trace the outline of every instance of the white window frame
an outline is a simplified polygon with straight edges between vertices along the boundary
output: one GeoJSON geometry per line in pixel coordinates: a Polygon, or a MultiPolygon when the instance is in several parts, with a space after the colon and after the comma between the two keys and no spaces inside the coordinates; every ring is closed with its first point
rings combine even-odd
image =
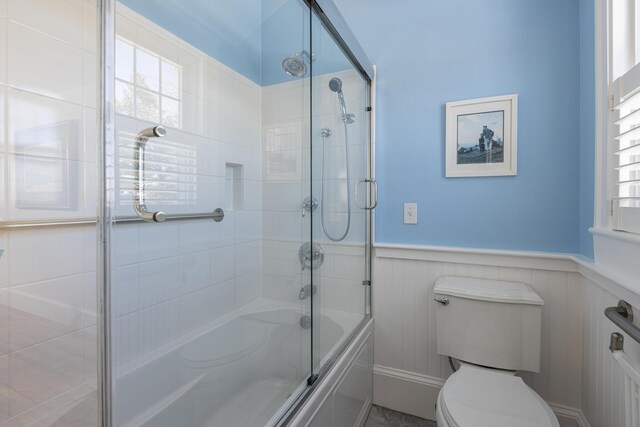
{"type": "Polygon", "coordinates": [[[138,119],[144,119],[139,115],[137,95],[139,90],[143,90],[158,96],[158,117],[156,122],[177,129],[181,129],[183,124],[182,85],[182,76],[183,72],[182,67],[178,64],[149,49],[143,47],[121,36],[116,36],[119,41],[131,46],[133,53],[133,80],[130,81],[115,77],[115,81],[133,88],[132,111],[131,115],[117,110],[117,114],[138,119]],[[137,56],[140,51],[152,56],[158,58],[158,73],[159,79],[158,86],[158,90],[143,86],[141,86],[137,80],[137,56]],[[162,66],[163,62],[177,68],[178,74],[178,78],[177,97],[163,92],[163,73],[162,66]],[[176,102],[178,106],[178,110],[177,125],[164,123],[163,112],[164,111],[163,104],[164,98],[176,102]]]}
{"type": "MultiPolygon", "coordinates": [[[[612,24],[611,2],[617,0],[594,0],[595,10],[595,81],[596,86],[595,95],[595,132],[596,144],[594,229],[614,231],[613,212],[613,200],[615,192],[614,181],[613,147],[612,140],[614,131],[613,127],[614,115],[612,108],[613,101],[611,89],[614,78],[613,62],[611,56],[613,51],[611,30],[612,24]]],[[[634,43],[627,48],[632,50],[640,59],[640,43],[634,43]]],[[[634,14],[640,14],[640,0],[635,0],[637,5],[634,14]]]]}
{"type": "Polygon", "coordinates": [[[607,0],[606,9],[607,18],[606,23],[607,70],[606,79],[607,91],[606,136],[602,141],[606,147],[606,185],[607,229],[612,231],[629,232],[640,234],[640,228],[621,221],[621,214],[625,213],[638,224],[637,215],[634,209],[619,208],[618,192],[616,175],[617,159],[615,153],[617,149],[615,122],[619,117],[619,112],[614,109],[614,105],[621,101],[620,96],[621,88],[620,81],[630,70],[639,68],[640,60],[640,44],[637,39],[640,34],[640,0],[607,0]],[[619,7],[614,11],[614,5],[619,7]],[[617,20],[615,26],[613,20],[617,20]],[[621,10],[620,6],[626,8],[621,10]]]}
{"type": "MultiPolygon", "coordinates": [[[[611,211],[611,197],[613,193],[613,172],[610,138],[612,134],[609,88],[612,81],[610,36],[609,29],[611,28],[609,2],[614,0],[594,0],[595,24],[595,167],[594,226],[589,231],[593,234],[594,244],[594,268],[601,274],[635,293],[640,294],[640,286],[637,282],[637,277],[640,277],[640,265],[637,261],[637,255],[640,251],[640,235],[626,232],[613,230],[611,211]]],[[[640,12],[640,7],[635,10],[640,12]]]]}

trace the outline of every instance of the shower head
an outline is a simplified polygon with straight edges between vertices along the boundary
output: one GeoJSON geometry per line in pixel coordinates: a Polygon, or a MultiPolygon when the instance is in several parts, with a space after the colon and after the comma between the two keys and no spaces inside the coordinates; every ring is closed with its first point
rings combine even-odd
{"type": "Polygon", "coordinates": [[[336,92],[342,92],[342,82],[340,78],[334,77],[329,82],[329,87],[331,91],[336,92]]]}
{"type": "Polygon", "coordinates": [[[307,74],[307,67],[306,63],[315,58],[306,51],[307,50],[303,50],[298,52],[293,55],[286,58],[282,61],[282,66],[284,71],[289,75],[295,77],[301,77],[307,74]]]}
{"type": "Polygon", "coordinates": [[[289,57],[282,61],[282,67],[286,73],[291,76],[298,77],[304,76],[307,72],[307,67],[303,60],[298,57],[292,56],[294,57],[289,57]]]}

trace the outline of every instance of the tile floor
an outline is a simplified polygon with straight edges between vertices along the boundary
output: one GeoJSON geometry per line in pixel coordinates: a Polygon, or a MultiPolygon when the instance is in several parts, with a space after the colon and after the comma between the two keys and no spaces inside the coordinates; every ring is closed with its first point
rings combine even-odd
{"type": "Polygon", "coordinates": [[[373,405],[364,427],[436,427],[436,422],[406,414],[382,407],[375,405],[373,405]]]}

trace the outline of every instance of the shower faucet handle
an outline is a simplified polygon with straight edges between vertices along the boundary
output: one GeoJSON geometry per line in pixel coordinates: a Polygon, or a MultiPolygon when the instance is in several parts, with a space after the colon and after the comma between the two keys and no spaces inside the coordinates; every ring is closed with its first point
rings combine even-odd
{"type": "Polygon", "coordinates": [[[303,200],[302,207],[302,217],[305,217],[307,211],[308,212],[313,212],[317,209],[319,204],[317,199],[314,197],[307,197],[303,200]]]}

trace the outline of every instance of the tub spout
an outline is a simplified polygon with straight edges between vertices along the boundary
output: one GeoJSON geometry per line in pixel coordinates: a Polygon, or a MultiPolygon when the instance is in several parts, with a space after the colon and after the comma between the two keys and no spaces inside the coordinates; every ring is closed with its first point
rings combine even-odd
{"type": "Polygon", "coordinates": [[[308,285],[301,287],[300,291],[298,296],[300,300],[303,300],[307,298],[312,294],[315,295],[317,291],[317,288],[314,284],[313,286],[309,284],[308,285]]]}

